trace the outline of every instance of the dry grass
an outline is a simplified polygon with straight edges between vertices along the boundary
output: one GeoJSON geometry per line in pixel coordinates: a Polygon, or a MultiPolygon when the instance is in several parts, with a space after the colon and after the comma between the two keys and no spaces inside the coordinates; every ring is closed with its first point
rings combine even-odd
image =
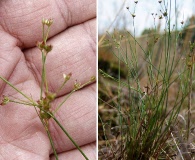
{"type": "MultiPolygon", "coordinates": [[[[161,95],[163,91],[163,78],[159,76],[157,71],[153,71],[154,80],[148,75],[147,71],[148,64],[152,64],[156,68],[160,66],[159,71],[164,72],[165,65],[167,44],[165,44],[164,34],[158,33],[136,38],[137,43],[135,48],[135,39],[124,32],[122,33],[116,33],[114,39],[109,37],[109,43],[105,45],[99,46],[99,67],[110,74],[114,77],[118,77],[118,68],[116,69],[119,63],[118,57],[114,56],[120,49],[120,58],[125,57],[127,53],[130,60],[134,58],[132,52],[136,50],[136,55],[138,59],[136,75],[130,75],[132,80],[130,86],[133,88],[139,87],[137,82],[139,82],[140,91],[145,93],[154,97],[157,97],[161,95]],[[115,38],[120,45],[120,48],[116,48],[115,38]],[[152,55],[150,59],[146,53],[146,52],[150,52],[152,55]],[[105,63],[107,65],[104,69],[105,63]],[[120,38],[122,34],[122,40],[120,38]]],[[[99,159],[127,159],[128,155],[126,154],[128,142],[126,134],[129,134],[128,125],[131,125],[131,122],[125,121],[125,124],[121,125],[120,120],[121,114],[124,119],[128,116],[129,107],[132,105],[132,101],[134,101],[134,108],[140,100],[137,94],[131,90],[130,99],[128,96],[129,92],[128,87],[121,87],[120,98],[121,111],[116,107],[119,102],[118,91],[118,83],[100,75],[99,78],[99,121],[98,125],[99,129],[99,159]]],[[[192,82],[192,96],[190,124],[190,132],[188,140],[187,139],[188,103],[187,95],[184,99],[176,121],[169,128],[164,138],[164,143],[160,145],[158,155],[146,155],[151,159],[184,159],[188,160],[195,158],[195,125],[194,121],[195,117],[195,101],[194,97],[195,93],[194,80],[192,82]]],[[[186,56],[190,53],[189,44],[188,42],[192,40],[194,32],[194,28],[185,30],[185,37],[180,38],[176,41],[172,38],[170,42],[169,52],[170,64],[174,58],[173,66],[175,65],[174,72],[172,72],[169,80],[170,84],[167,93],[167,105],[168,107],[165,114],[171,112],[176,102],[177,97],[182,97],[183,92],[181,92],[181,85],[183,85],[181,81],[185,81],[184,89],[187,86],[189,80],[185,77],[178,77],[178,73],[182,71],[186,65],[186,56]],[[174,52],[176,56],[174,57],[174,52]]],[[[124,77],[121,78],[121,81],[127,81],[128,71],[132,68],[125,67],[125,64],[121,62],[120,71],[122,76],[124,72],[124,77]]],[[[171,32],[172,37],[179,34],[178,32],[171,32]]],[[[150,114],[153,110],[148,110],[146,114],[150,114]]],[[[143,93],[141,98],[145,98],[143,93]]]]}

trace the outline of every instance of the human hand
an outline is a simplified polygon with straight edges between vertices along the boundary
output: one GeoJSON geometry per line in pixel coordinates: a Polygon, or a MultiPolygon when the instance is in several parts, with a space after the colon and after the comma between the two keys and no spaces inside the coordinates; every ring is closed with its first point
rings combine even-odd
{"type": "MultiPolygon", "coordinates": [[[[48,43],[53,45],[52,51],[48,53],[46,65],[48,83],[50,92],[55,92],[63,82],[63,73],[67,74],[71,72],[72,77],[58,95],[57,99],[51,104],[54,109],[63,99],[65,95],[73,89],[74,80],[83,83],[90,80],[90,77],[96,75],[96,50],[96,29],[95,20],[96,0],[69,1],[55,0],[56,1],[48,0],[38,1],[32,0],[22,1],[0,0],[0,75],[10,81],[16,87],[29,96],[36,100],[40,99],[40,87],[42,63],[41,62],[41,52],[36,46],[36,42],[42,40],[42,18],[52,18],[54,22],[51,27],[48,43]]],[[[38,160],[55,159],[52,153],[52,149],[49,140],[42,124],[33,107],[13,103],[9,103],[4,106],[0,106],[0,115],[1,119],[0,132],[0,160],[27,159],[29,160],[34,159],[38,160]]],[[[95,84],[92,84],[74,93],[58,111],[56,117],[81,148],[90,160],[95,159],[96,148],[95,144],[96,136],[96,103],[95,84]]],[[[83,157],[52,119],[49,119],[49,126],[53,140],[60,159],[73,160],[79,160],[84,159],[83,157]]],[[[0,83],[0,98],[4,95],[20,99],[24,99],[21,95],[1,80],[0,83]]]]}

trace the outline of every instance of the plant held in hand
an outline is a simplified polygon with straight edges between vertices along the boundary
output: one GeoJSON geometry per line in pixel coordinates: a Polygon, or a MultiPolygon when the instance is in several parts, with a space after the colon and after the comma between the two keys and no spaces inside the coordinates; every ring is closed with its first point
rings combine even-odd
{"type": "Polygon", "coordinates": [[[48,37],[51,25],[52,25],[53,21],[52,19],[43,19],[42,22],[42,28],[43,32],[42,35],[43,39],[41,42],[37,42],[37,46],[41,52],[42,54],[42,71],[40,88],[40,98],[38,101],[32,99],[34,98],[30,97],[17,88],[11,83],[6,79],[0,75],[0,79],[3,81],[25,98],[25,100],[17,99],[11,97],[7,95],[3,95],[1,105],[3,106],[8,104],[9,103],[16,103],[28,106],[31,106],[35,108],[36,112],[40,119],[46,131],[56,159],[58,159],[58,155],[55,148],[49,128],[49,121],[53,119],[56,123],[62,130],[67,137],[71,140],[74,145],[81,153],[84,157],[86,159],[88,159],[84,152],[82,151],[78,145],[68,133],[58,120],[56,119],[55,115],[58,110],[75,91],[79,90],[95,81],[95,77],[94,76],[85,83],[81,84],[76,81],[75,82],[73,89],[55,109],[52,108],[52,103],[56,98],[58,94],[65,85],[70,79],[72,75],[72,73],[66,74],[68,75],[64,74],[63,75],[64,80],[61,86],[54,93],[49,90],[46,71],[46,61],[47,57],[52,50],[53,46],[49,44],[47,44],[48,37]]]}

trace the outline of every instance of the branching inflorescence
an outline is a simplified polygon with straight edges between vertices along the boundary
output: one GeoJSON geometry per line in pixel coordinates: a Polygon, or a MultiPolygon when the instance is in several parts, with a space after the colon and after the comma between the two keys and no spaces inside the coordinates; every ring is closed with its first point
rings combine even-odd
{"type": "Polygon", "coordinates": [[[73,84],[73,89],[64,99],[57,107],[55,110],[52,110],[52,105],[51,103],[55,100],[57,95],[69,80],[71,78],[72,74],[72,73],[67,74],[63,74],[64,81],[57,91],[53,93],[49,91],[48,84],[46,76],[46,59],[49,54],[48,53],[52,51],[53,46],[52,45],[48,45],[47,42],[49,35],[50,28],[54,20],[50,19],[43,19],[42,22],[42,28],[43,32],[42,35],[43,39],[41,42],[37,42],[37,47],[38,47],[42,54],[42,74],[40,88],[40,98],[37,102],[18,89],[6,79],[0,76],[1,81],[2,80],[11,87],[24,97],[27,101],[16,99],[12,99],[8,96],[4,95],[2,101],[0,105],[5,105],[11,102],[12,103],[18,103],[20,104],[34,107],[46,131],[56,159],[58,159],[58,157],[49,129],[49,119],[53,119],[75,146],[81,153],[85,158],[85,159],[89,159],[87,157],[80,148],[77,144],[71,137],[68,133],[56,118],[55,114],[59,109],[65,102],[75,91],[79,90],[88,85],[96,81],[96,80],[95,76],[92,76],[86,83],[82,84],[76,81],[74,85],[73,84]]]}

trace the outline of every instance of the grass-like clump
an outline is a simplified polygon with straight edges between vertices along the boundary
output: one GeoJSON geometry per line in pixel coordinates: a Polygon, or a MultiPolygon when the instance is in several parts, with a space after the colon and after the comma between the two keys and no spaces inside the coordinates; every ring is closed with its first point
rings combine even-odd
{"type": "MultiPolygon", "coordinates": [[[[190,30],[185,30],[183,26],[184,22],[182,20],[180,24],[183,27],[181,31],[177,29],[177,17],[174,26],[171,25],[172,19],[172,12],[177,15],[177,9],[172,11],[171,1],[158,1],[161,8],[160,12],[152,15],[154,19],[154,28],[150,30],[144,30],[146,34],[139,38],[135,37],[136,29],[134,24],[136,19],[136,9],[132,13],[129,7],[126,8],[132,18],[133,32],[125,31],[120,32],[115,30],[114,33],[107,33],[107,38],[104,44],[99,46],[100,50],[106,52],[110,52],[110,56],[107,55],[107,60],[110,64],[109,67],[117,64],[118,70],[111,73],[110,68],[99,67],[99,147],[99,159],[120,159],[124,160],[167,159],[182,158],[180,159],[190,160],[194,158],[195,139],[194,134],[194,120],[195,116],[192,114],[194,109],[194,101],[192,97],[194,90],[194,69],[195,43],[191,37],[183,37],[183,33],[190,32],[190,30]],[[159,26],[156,26],[155,21],[157,19],[165,21],[165,27],[162,33],[159,29],[159,26]],[[187,38],[190,42],[184,43],[187,38]],[[124,75],[124,70],[126,73],[125,77],[120,75],[124,75]]],[[[101,65],[103,57],[106,53],[98,53],[103,56],[98,60],[101,65]]],[[[135,6],[139,5],[138,1],[134,1],[135,6]]]]}

